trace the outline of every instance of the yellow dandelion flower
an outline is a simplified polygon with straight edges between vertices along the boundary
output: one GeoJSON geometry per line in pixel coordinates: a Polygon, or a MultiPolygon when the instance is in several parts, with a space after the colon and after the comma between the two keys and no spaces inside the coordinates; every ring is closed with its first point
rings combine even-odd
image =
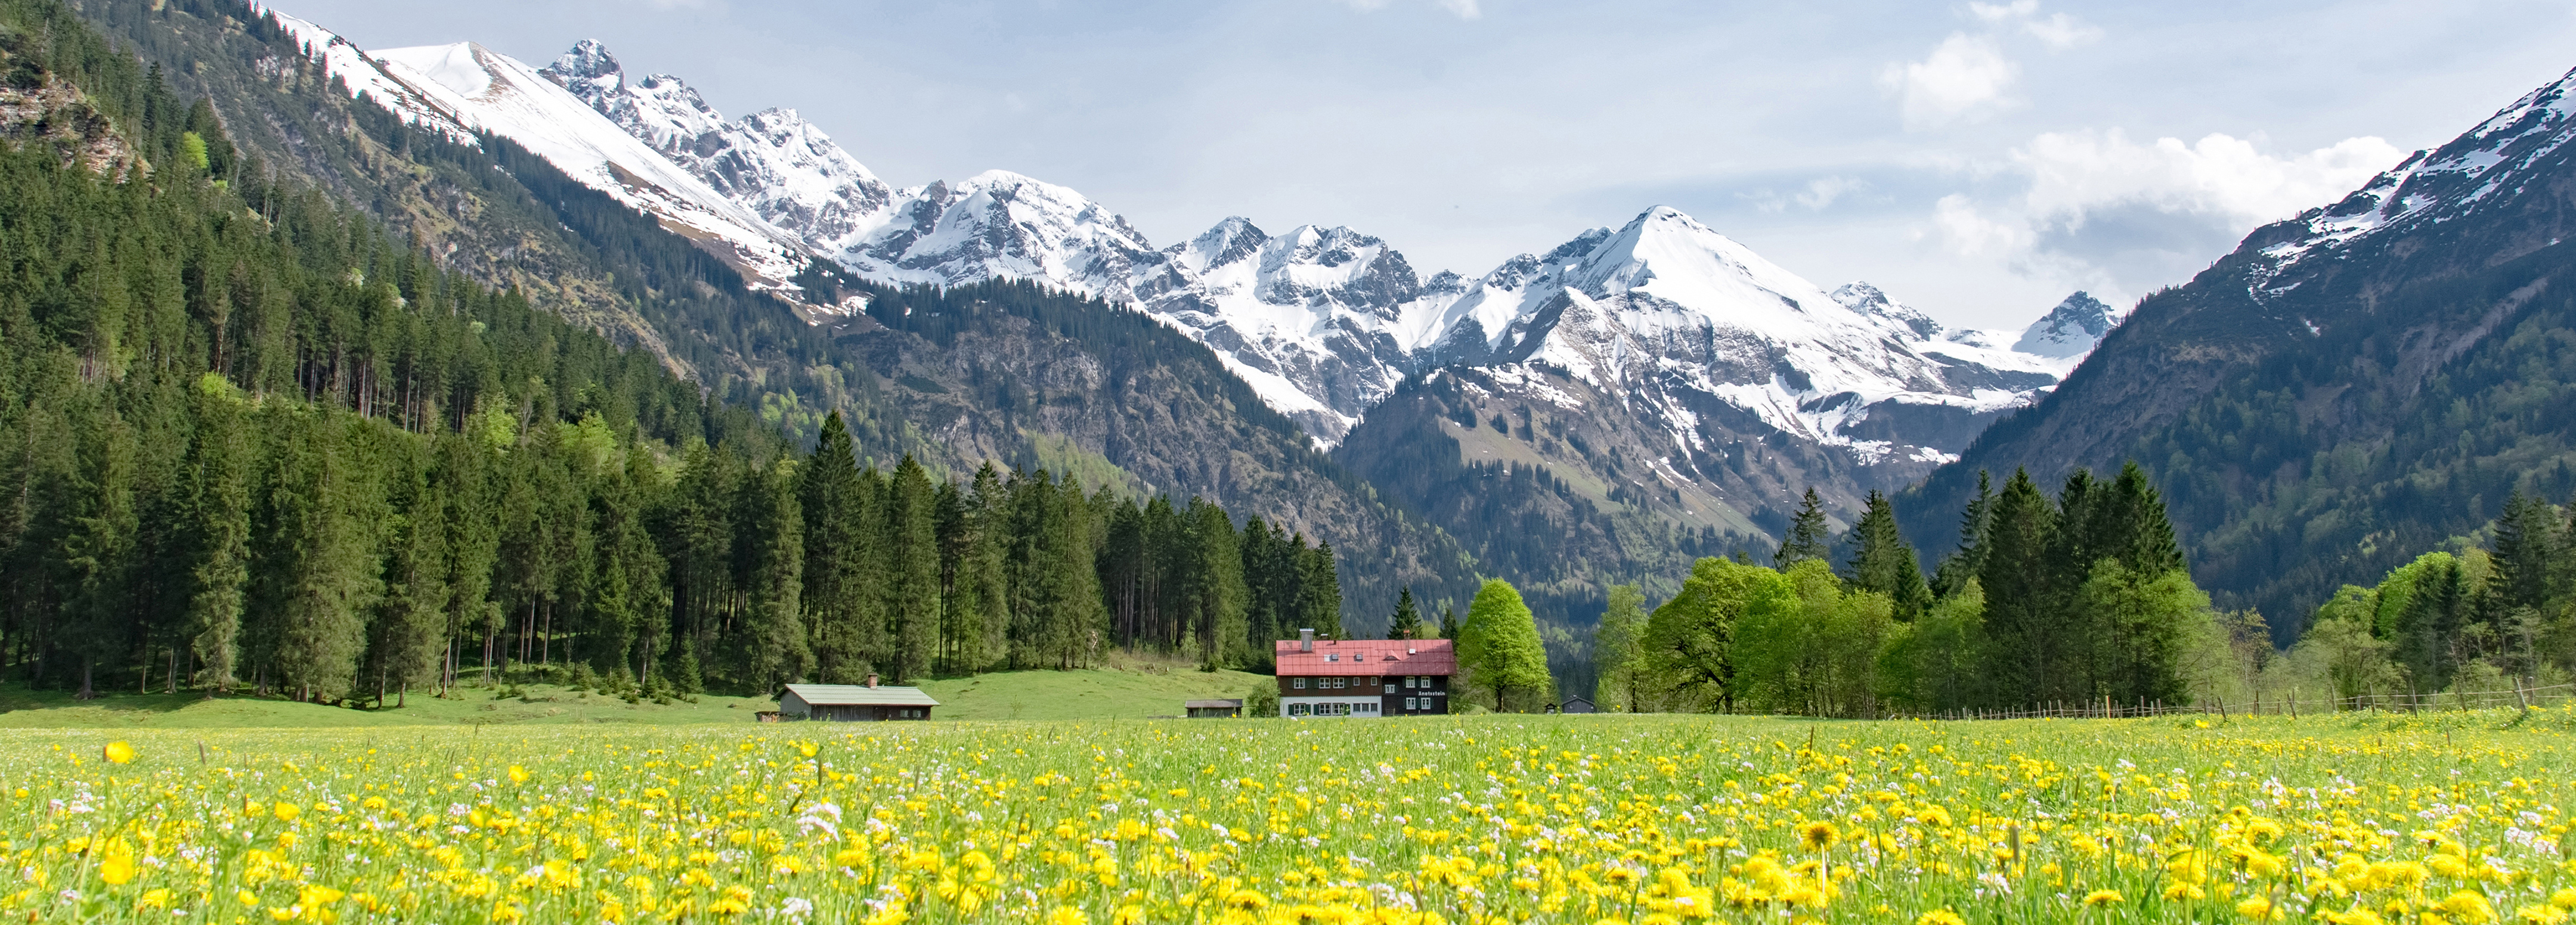
{"type": "Polygon", "coordinates": [[[1839,837],[1838,829],[1829,821],[1818,820],[1801,826],[1799,832],[1802,843],[1811,850],[1821,851],[1831,847],[1839,837]]]}
{"type": "Polygon", "coordinates": [[[2440,902],[2438,907],[2466,925],[2487,925],[2498,918],[2488,900],[2480,893],[2468,890],[2458,890],[2440,902]]]}
{"type": "Polygon", "coordinates": [[[524,784],[530,779],[531,775],[523,766],[513,764],[507,768],[507,777],[515,784],[524,784]]]}
{"type": "Polygon", "coordinates": [[[126,741],[118,740],[107,744],[103,749],[103,757],[106,761],[116,764],[129,764],[139,756],[137,750],[126,741]]]}
{"type": "Polygon", "coordinates": [[[2254,896],[2238,902],[2234,910],[2241,916],[2257,919],[2274,918],[2274,905],[2268,897],[2254,896]]]}
{"type": "Polygon", "coordinates": [[[293,822],[299,817],[301,810],[299,806],[293,803],[280,801],[272,806],[271,812],[279,820],[285,822],[293,822]]]}
{"type": "Polygon", "coordinates": [[[1087,914],[1079,909],[1067,906],[1056,906],[1046,917],[1046,925],[1088,925],[1089,920],[1087,914]]]}
{"type": "Polygon", "coordinates": [[[1955,912],[1947,908],[1927,911],[1915,919],[1915,925],[1966,925],[1965,919],[1955,912]]]}
{"type": "Polygon", "coordinates": [[[2552,905],[2525,905],[2518,910],[2516,917],[2519,921],[2536,925],[2563,925],[2570,919],[2570,912],[2552,905]]]}
{"type": "Polygon", "coordinates": [[[2097,889],[2090,892],[2084,897],[2083,904],[2087,906],[2099,906],[2124,903],[2125,899],[2119,891],[2110,889],[2097,889]]]}
{"type": "Polygon", "coordinates": [[[109,840],[104,846],[100,869],[102,879],[110,885],[122,885],[131,881],[138,873],[138,865],[131,846],[122,837],[109,840]]]}

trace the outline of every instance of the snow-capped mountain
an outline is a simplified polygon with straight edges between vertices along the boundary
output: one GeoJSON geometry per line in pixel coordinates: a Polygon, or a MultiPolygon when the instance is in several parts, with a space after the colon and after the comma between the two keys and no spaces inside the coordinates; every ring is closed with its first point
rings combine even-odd
{"type": "Polygon", "coordinates": [[[1936,339],[1938,324],[1861,282],[1844,287],[1839,299],[1676,210],[1658,206],[1616,230],[1594,229],[1543,255],[1523,255],[1486,275],[1442,311],[1436,353],[1444,360],[1480,366],[1528,366],[1576,380],[1596,389],[1670,405],[1663,425],[1684,448],[1697,448],[1704,438],[1682,392],[1715,399],[1779,431],[1815,444],[1848,447],[1862,464],[1893,458],[1940,462],[1959,448],[1929,433],[1915,434],[1901,421],[1933,407],[1977,417],[2018,405],[2058,378],[2046,365],[1999,350],[1936,339]],[[1881,419],[1863,435],[1862,421],[1881,419]]]}
{"type": "Polygon", "coordinates": [[[996,278],[1037,279],[1116,301],[1130,301],[1129,287],[1139,262],[1154,262],[1153,247],[1122,218],[1071,190],[1005,171],[990,171],[954,184],[938,182],[902,190],[891,187],[793,110],[772,108],[730,122],[678,78],[658,73],[633,81],[605,46],[585,39],[539,73],[736,204],[866,277],[889,283],[951,285],[996,278]]]}
{"type": "Polygon", "coordinates": [[[810,258],[805,243],[711,186],[528,65],[471,42],[366,53],[340,36],[309,22],[281,14],[279,20],[352,90],[408,120],[470,143],[483,131],[505,137],[538,155],[576,179],[650,215],[737,267],[754,286],[782,290],[810,258]]]}
{"type": "Polygon", "coordinates": [[[954,285],[993,279],[1029,279],[1138,308],[1208,345],[1271,406],[1296,420],[1323,446],[1335,444],[1410,372],[1442,363],[1540,364],[1606,387],[1644,376],[1688,384],[1803,440],[1852,448],[1862,459],[1936,457],[1950,441],[1889,439],[1891,419],[1934,406],[1977,417],[2027,401],[2072,365],[2065,355],[2016,352],[2006,332],[1951,331],[1861,282],[1829,294],[1674,210],[1653,209],[1618,231],[1595,229],[1543,255],[1520,255],[1474,280],[1444,272],[1425,278],[1387,242],[1344,228],[1299,227],[1274,237],[1242,219],[1229,219],[1191,240],[1158,251],[1120,215],[1072,190],[1002,170],[902,189],[889,185],[792,109],[771,109],[730,121],[676,76],[631,77],[605,46],[584,40],[540,70],[471,43],[365,53],[312,23],[284,19],[351,88],[409,119],[467,140],[488,131],[532,149],[575,177],[653,214],[743,269],[758,284],[779,290],[815,254],[880,283],[954,285]]]}
{"type": "Polygon", "coordinates": [[[2118,321],[2114,309],[2085,292],[2079,290],[2053,308],[2023,332],[2011,348],[2016,351],[2049,358],[2079,360],[2090,352],[2118,321]]]}
{"type": "Polygon", "coordinates": [[[1292,416],[1323,444],[1338,442],[1364,411],[1388,394],[1411,366],[1410,353],[1427,336],[1425,325],[1465,288],[1454,272],[1423,281],[1403,256],[1381,240],[1344,228],[1298,227],[1274,238],[1243,218],[1228,218],[1196,238],[1163,251],[1156,262],[1140,267],[1131,291],[1143,309],[1208,345],[1275,408],[1292,416]]]}

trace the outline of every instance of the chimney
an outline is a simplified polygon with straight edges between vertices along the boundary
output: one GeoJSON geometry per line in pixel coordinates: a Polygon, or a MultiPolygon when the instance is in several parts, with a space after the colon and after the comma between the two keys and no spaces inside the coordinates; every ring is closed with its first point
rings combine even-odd
{"type": "Polygon", "coordinates": [[[872,672],[867,675],[865,683],[867,687],[873,689],[879,687],[879,675],[872,672]]]}
{"type": "Polygon", "coordinates": [[[1299,630],[1300,636],[1299,652],[1313,652],[1313,647],[1315,630],[1311,628],[1304,628],[1299,630]]]}

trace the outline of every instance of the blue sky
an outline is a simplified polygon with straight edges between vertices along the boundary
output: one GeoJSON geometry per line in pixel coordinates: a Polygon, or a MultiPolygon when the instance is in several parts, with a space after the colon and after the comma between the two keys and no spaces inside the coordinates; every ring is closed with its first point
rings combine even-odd
{"type": "Polygon", "coordinates": [[[1674,205],[1826,288],[1861,277],[1953,324],[2017,328],[2077,287],[2119,304],[2191,276],[2258,224],[2330,201],[2412,150],[2438,144],[2576,64],[2576,6],[2566,2],[2081,4],[2059,2],[1771,4],[1477,0],[1275,0],[1172,2],[744,2],[740,0],[286,0],[278,5],[374,49],[471,40],[538,64],[585,37],[604,41],[632,73],[677,74],[730,117],[774,106],[796,108],[887,181],[907,186],[1001,167],[1074,188],[1126,216],[1158,246],[1180,241],[1233,214],[1276,232],[1301,224],[1345,225],[1385,238],[1422,270],[1481,274],[1514,253],[1545,250],[1589,227],[1620,224],[1651,205],[1674,205]]]}

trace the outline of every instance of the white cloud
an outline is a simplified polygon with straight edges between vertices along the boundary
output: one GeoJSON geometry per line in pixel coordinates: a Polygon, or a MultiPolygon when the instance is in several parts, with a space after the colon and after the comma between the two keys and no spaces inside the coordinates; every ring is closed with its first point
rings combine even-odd
{"type": "Polygon", "coordinates": [[[1794,205],[1810,211],[1823,211],[1846,195],[1862,191],[1870,186],[1865,180],[1837,175],[1812,179],[1788,194],[1771,188],[1739,195],[1751,201],[1757,211],[1767,214],[1782,214],[1794,205]]]}
{"type": "Polygon", "coordinates": [[[2007,4],[1991,4],[1980,2],[1970,2],[1969,7],[1972,14],[1981,20],[1991,23],[1999,23],[2010,19],[2029,16],[2036,12],[2039,5],[2038,0],[2015,0],[2007,4]]]}
{"type": "Polygon", "coordinates": [[[1951,194],[1941,198],[1935,205],[1934,227],[1951,249],[1964,256],[2012,256],[2027,248],[2032,237],[2026,224],[1987,218],[1965,194],[1951,194]]]}
{"type": "MultiPolygon", "coordinates": [[[[1461,19],[1470,20],[1481,18],[1480,0],[1433,0],[1435,5],[1461,19]]],[[[1394,0],[1335,0],[1343,5],[1361,12],[1374,12],[1390,5],[1394,0]]]]}
{"type": "Polygon", "coordinates": [[[1907,123],[1918,126],[1937,125],[1965,118],[1975,119],[2006,104],[2005,93],[2017,78],[2020,68],[2004,56],[1994,38],[1953,32],[1924,61],[1889,65],[1882,75],[1881,84],[1900,94],[1907,123]]]}
{"type": "Polygon", "coordinates": [[[2033,20],[2023,24],[2023,31],[2057,51],[2067,50],[2099,40],[2104,34],[2102,29],[2081,23],[2064,13],[2057,13],[2045,20],[2033,20]]]}
{"type": "Polygon", "coordinates": [[[2098,132],[2045,133],[2011,154],[2006,171],[2027,177],[2018,194],[1985,202],[1961,193],[1937,201],[1926,232],[1958,255],[1997,258],[2017,273],[2131,294],[2182,280],[2224,253],[2253,228],[2334,201],[2401,159],[2404,153],[2378,137],[2357,137],[2308,152],[2277,155],[2260,150],[2255,141],[2214,133],[2190,144],[2171,136],[2140,144],[2116,129],[2098,132]]]}
{"type": "Polygon", "coordinates": [[[2087,211],[2111,204],[2145,204],[2166,211],[2223,216],[2250,231],[2254,226],[2335,200],[2399,160],[2404,154],[2378,137],[2352,137],[2333,146],[2286,157],[2264,154],[2250,141],[2213,133],[2190,145],[2169,136],[2148,144],[2135,144],[2117,129],[2101,133],[2046,133],[2013,156],[2033,177],[2025,201],[2033,215],[2080,225],[2087,211]]]}

